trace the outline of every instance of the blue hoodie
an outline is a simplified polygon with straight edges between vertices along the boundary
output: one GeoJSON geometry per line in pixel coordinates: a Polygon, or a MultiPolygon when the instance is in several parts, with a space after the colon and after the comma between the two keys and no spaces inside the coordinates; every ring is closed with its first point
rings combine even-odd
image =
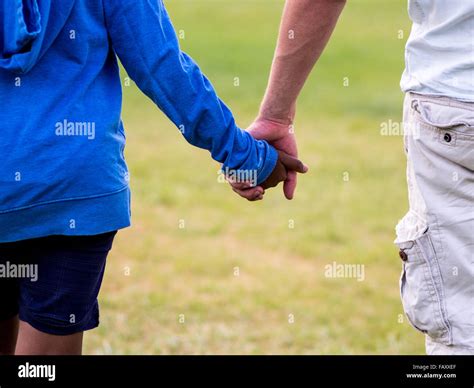
{"type": "Polygon", "coordinates": [[[117,57],[138,86],[169,118],[180,130],[187,141],[193,145],[210,151],[212,158],[222,163],[224,168],[248,173],[256,171],[259,184],[268,177],[276,164],[277,152],[265,142],[254,140],[249,134],[236,126],[231,112],[218,97],[210,83],[193,60],[180,50],[172,24],[161,0],[0,0],[0,243],[52,235],[92,235],[130,226],[130,197],[128,169],[124,159],[125,135],[121,117],[122,94],[117,57]]]}

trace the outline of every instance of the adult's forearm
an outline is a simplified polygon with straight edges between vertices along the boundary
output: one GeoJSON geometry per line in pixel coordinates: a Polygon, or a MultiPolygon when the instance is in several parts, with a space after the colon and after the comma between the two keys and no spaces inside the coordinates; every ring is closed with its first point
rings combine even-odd
{"type": "Polygon", "coordinates": [[[334,29],[340,14],[345,4],[345,0],[287,0],[285,7],[268,87],[261,108],[260,115],[265,118],[285,123],[292,123],[296,101],[310,73],[323,51],[334,29]]]}

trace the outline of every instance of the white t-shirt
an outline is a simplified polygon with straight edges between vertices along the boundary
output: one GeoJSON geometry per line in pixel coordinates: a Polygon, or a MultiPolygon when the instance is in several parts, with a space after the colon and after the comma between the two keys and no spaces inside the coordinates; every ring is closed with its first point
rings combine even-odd
{"type": "Polygon", "coordinates": [[[474,0],[409,0],[408,11],[413,24],[412,30],[406,46],[405,56],[406,66],[401,82],[402,91],[409,91],[425,95],[444,96],[463,101],[474,102],[474,0]]]}

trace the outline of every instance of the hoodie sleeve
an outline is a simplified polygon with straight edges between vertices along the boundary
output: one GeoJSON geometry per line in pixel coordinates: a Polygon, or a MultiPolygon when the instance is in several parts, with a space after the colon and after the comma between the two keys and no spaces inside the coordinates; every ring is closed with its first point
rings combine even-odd
{"type": "Polygon", "coordinates": [[[176,34],[162,0],[103,0],[106,22],[113,48],[130,76],[141,90],[157,105],[178,128],[189,143],[197,147],[209,150],[213,159],[223,164],[223,168],[247,173],[256,171],[258,184],[262,183],[270,175],[277,161],[277,151],[265,141],[257,141],[250,134],[236,126],[232,113],[218,97],[213,87],[193,59],[180,50],[176,34]]]}

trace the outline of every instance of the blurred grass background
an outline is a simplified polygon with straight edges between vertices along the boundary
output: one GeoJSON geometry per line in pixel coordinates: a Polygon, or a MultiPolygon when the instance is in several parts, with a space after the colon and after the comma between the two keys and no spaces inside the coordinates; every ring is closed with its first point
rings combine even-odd
{"type": "MultiPolygon", "coordinates": [[[[405,163],[401,136],[380,136],[380,123],[401,120],[402,95],[398,84],[403,69],[404,45],[410,29],[405,0],[349,0],[333,38],[299,99],[296,126],[302,159],[312,168],[309,174],[301,178],[295,201],[285,201],[280,189],[267,192],[264,202],[250,204],[237,197],[225,184],[216,183],[218,165],[210,159],[207,152],[189,147],[166,117],[132,85],[124,88],[124,117],[128,142],[126,156],[130,167],[133,196],[133,227],[120,232],[110,257],[101,295],[101,327],[86,336],[85,352],[89,354],[414,354],[423,352],[423,337],[410,327],[403,316],[398,287],[400,260],[393,244],[395,224],[406,212],[405,163]],[[325,278],[324,267],[332,263],[365,265],[365,280],[325,278]]],[[[284,0],[175,0],[166,2],[177,31],[183,34],[182,48],[194,57],[214,84],[222,99],[231,107],[240,126],[247,127],[255,117],[265,89],[284,0]],[[234,86],[235,77],[239,78],[240,86],[234,86]]]]}

